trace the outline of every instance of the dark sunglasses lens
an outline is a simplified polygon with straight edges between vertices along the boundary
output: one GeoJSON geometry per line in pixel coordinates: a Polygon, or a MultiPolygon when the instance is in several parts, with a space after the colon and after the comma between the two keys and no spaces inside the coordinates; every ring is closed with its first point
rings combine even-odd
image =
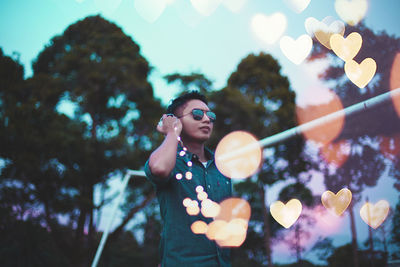
{"type": "Polygon", "coordinates": [[[196,120],[201,120],[203,118],[204,114],[204,112],[202,110],[198,109],[193,109],[192,112],[193,118],[196,120]]]}
{"type": "Polygon", "coordinates": [[[214,112],[210,111],[206,112],[206,114],[209,118],[211,122],[214,122],[216,119],[216,114],[214,112]]]}

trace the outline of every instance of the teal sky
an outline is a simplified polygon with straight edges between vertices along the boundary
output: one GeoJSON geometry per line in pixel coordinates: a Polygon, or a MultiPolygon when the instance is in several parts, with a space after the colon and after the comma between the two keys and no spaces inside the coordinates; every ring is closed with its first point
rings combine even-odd
{"type": "MultiPolygon", "coordinates": [[[[223,88],[229,76],[235,69],[240,60],[250,53],[267,52],[279,60],[284,74],[288,76],[295,91],[301,91],[307,84],[301,73],[301,66],[296,65],[285,57],[279,47],[279,42],[269,45],[262,42],[251,30],[251,19],[257,12],[268,16],[277,12],[283,13],[287,19],[287,27],[284,34],[296,38],[306,33],[304,23],[306,18],[311,17],[321,20],[327,16],[340,19],[335,10],[333,0],[312,0],[304,11],[298,14],[288,7],[283,0],[244,0],[244,5],[238,13],[234,13],[222,4],[209,16],[202,16],[194,9],[189,0],[168,0],[171,4],[167,5],[162,13],[155,22],[150,23],[141,16],[135,8],[135,0],[4,0],[0,5],[0,45],[6,54],[19,53],[21,61],[25,67],[26,77],[32,76],[31,63],[53,36],[61,34],[71,24],[89,15],[100,14],[118,25],[140,45],[142,53],[154,68],[151,78],[156,95],[166,104],[177,90],[172,86],[167,86],[161,78],[163,75],[175,72],[188,73],[195,71],[202,72],[213,81],[215,89],[223,88]],[[185,16],[197,22],[195,25],[188,25],[185,16]]],[[[396,36],[400,36],[398,13],[400,9],[400,0],[370,0],[365,20],[366,25],[377,31],[383,30],[396,36]]],[[[147,0],[155,2],[162,0],[147,0]]]]}
{"type": "MultiPolygon", "coordinates": [[[[151,79],[156,96],[165,104],[173,97],[177,90],[174,86],[167,85],[161,76],[176,72],[187,74],[200,71],[213,81],[215,90],[224,87],[229,76],[233,72],[240,61],[250,53],[266,52],[272,54],[281,64],[283,74],[289,77],[292,87],[298,94],[315,85],[304,72],[315,76],[321,70],[320,66],[296,65],[286,58],[279,47],[279,42],[269,45],[262,42],[251,30],[251,21],[253,16],[259,13],[269,16],[279,11],[287,17],[287,27],[284,34],[296,38],[306,33],[304,22],[309,16],[321,20],[328,16],[340,19],[334,8],[334,0],[311,0],[309,5],[302,13],[298,14],[288,7],[283,0],[246,0],[240,12],[234,13],[221,4],[210,16],[202,16],[194,9],[189,0],[171,0],[157,20],[151,24],[135,10],[135,0],[2,0],[0,4],[0,46],[7,56],[15,52],[19,53],[21,62],[25,68],[25,76],[29,78],[32,74],[31,63],[53,36],[60,35],[70,25],[87,16],[98,14],[115,23],[141,47],[141,52],[154,68],[151,79]],[[192,25],[187,25],[187,18],[193,19],[192,25]]],[[[370,0],[365,19],[366,25],[376,31],[384,31],[400,38],[400,0],[370,0]]],[[[392,187],[393,181],[389,178],[380,182],[378,186],[367,191],[371,201],[376,201],[380,198],[389,198],[390,204],[394,205],[399,194],[392,187]]],[[[356,213],[360,243],[366,236],[367,230],[366,226],[356,213]]],[[[341,234],[348,241],[350,237],[347,214],[341,234]]],[[[317,191],[323,186],[317,176],[313,182],[317,191]]],[[[275,250],[275,256],[285,255],[275,250]]],[[[153,2],[162,0],[147,0],[153,2]]]]}

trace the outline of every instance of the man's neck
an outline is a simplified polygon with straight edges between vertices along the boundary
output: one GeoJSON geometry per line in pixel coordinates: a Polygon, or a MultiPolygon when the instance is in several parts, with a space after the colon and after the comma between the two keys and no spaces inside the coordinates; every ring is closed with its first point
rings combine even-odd
{"type": "Polygon", "coordinates": [[[200,161],[203,162],[207,161],[207,159],[205,155],[204,144],[204,143],[193,142],[182,140],[184,145],[188,150],[190,152],[197,155],[198,156],[200,161]]]}

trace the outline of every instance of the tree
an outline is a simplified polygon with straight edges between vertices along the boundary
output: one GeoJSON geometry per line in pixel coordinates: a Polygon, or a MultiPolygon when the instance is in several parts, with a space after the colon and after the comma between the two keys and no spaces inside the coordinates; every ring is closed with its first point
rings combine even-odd
{"type": "MultiPolygon", "coordinates": [[[[281,236],[280,235],[279,239],[285,242],[288,246],[291,251],[296,255],[297,262],[299,265],[302,259],[301,254],[306,250],[302,242],[310,238],[310,233],[307,229],[314,224],[314,219],[302,211],[302,214],[301,214],[289,233],[287,232],[284,233],[280,232],[281,236]]],[[[298,178],[298,181],[283,188],[279,194],[279,199],[285,203],[294,198],[298,199],[303,205],[303,209],[306,207],[313,207],[316,201],[315,200],[310,189],[308,189],[298,178]]]]}
{"type": "MultiPolygon", "coordinates": [[[[349,243],[336,248],[333,252],[328,258],[328,266],[333,267],[350,267],[354,266],[353,260],[354,256],[352,255],[353,251],[352,248],[352,244],[349,243]]],[[[368,252],[360,250],[358,251],[359,255],[359,262],[360,266],[386,266],[386,259],[383,253],[378,253],[373,259],[368,252]]]]}
{"type": "Polygon", "coordinates": [[[391,258],[396,259],[400,259],[400,252],[399,254],[400,248],[400,201],[397,202],[393,215],[392,223],[391,236],[390,242],[394,245],[397,250],[395,249],[391,256],[391,258]]]}
{"type": "MultiPolygon", "coordinates": [[[[278,62],[270,55],[263,53],[256,55],[250,54],[240,62],[236,70],[230,75],[226,88],[211,93],[209,106],[218,114],[218,118],[214,125],[214,137],[210,140],[211,146],[215,146],[222,137],[235,130],[245,130],[260,138],[272,135],[294,127],[296,123],[295,116],[294,92],[290,90],[289,83],[286,77],[282,76],[278,62]]],[[[295,177],[302,171],[306,169],[306,165],[301,156],[303,143],[300,138],[296,138],[268,149],[269,156],[265,158],[257,177],[250,178],[234,186],[240,194],[249,201],[252,207],[252,215],[249,230],[253,237],[257,235],[261,237],[253,239],[253,241],[260,240],[256,248],[264,250],[268,264],[272,267],[271,246],[271,236],[277,227],[274,223],[270,223],[270,215],[266,206],[266,199],[267,187],[278,181],[287,180],[295,177]],[[262,232],[256,230],[261,226],[262,232]]],[[[247,251],[248,255],[254,254],[255,244],[246,244],[247,240],[242,247],[252,248],[247,251]]],[[[265,257],[259,261],[264,262],[265,257]]]]}
{"type": "MultiPolygon", "coordinates": [[[[83,137],[83,128],[81,123],[72,121],[67,117],[56,112],[56,104],[61,93],[58,89],[58,80],[42,74],[24,81],[22,77],[23,70],[19,63],[6,56],[1,55],[0,62],[0,73],[6,77],[14,77],[2,86],[0,95],[1,109],[0,116],[1,126],[1,151],[0,158],[5,162],[0,175],[0,187],[1,209],[4,214],[2,218],[2,231],[7,232],[7,235],[16,235],[18,231],[28,228],[32,230],[32,240],[39,239],[46,243],[45,247],[52,247],[54,258],[70,258],[60,254],[67,251],[71,257],[74,253],[68,242],[63,242],[66,235],[64,229],[59,223],[58,219],[62,216],[74,216],[70,213],[74,208],[74,204],[71,179],[68,179],[73,169],[75,153],[84,146],[83,137]],[[40,234],[44,234],[43,239],[38,238],[40,234]],[[44,240],[49,237],[49,241],[44,240]]],[[[51,257],[46,258],[46,252],[40,252],[42,259],[33,260],[31,264],[46,265],[45,262],[59,262],[51,257]]],[[[11,262],[18,260],[10,254],[6,254],[11,262]]],[[[15,249],[24,249],[17,247],[17,241],[15,249]]]]}
{"type": "MultiPolygon", "coordinates": [[[[381,136],[392,135],[400,132],[400,122],[393,105],[388,104],[346,118],[344,127],[340,134],[333,142],[337,144],[345,140],[351,147],[349,156],[346,162],[341,166],[332,171],[332,165],[318,163],[325,176],[325,184],[329,190],[339,190],[344,187],[348,187],[353,192],[353,200],[348,209],[350,216],[350,223],[352,235],[352,245],[354,260],[353,265],[358,267],[358,249],[353,210],[354,203],[360,200],[361,193],[366,186],[375,186],[385,167],[385,160],[381,153],[375,147],[380,142],[381,136]],[[372,161],[375,164],[367,164],[372,161]]],[[[390,90],[390,74],[393,61],[400,48],[400,39],[383,32],[374,33],[362,23],[356,26],[347,26],[345,36],[353,32],[357,32],[361,34],[363,41],[361,49],[354,59],[358,63],[368,57],[374,58],[378,67],[374,78],[366,87],[361,89],[356,86],[347,78],[343,68],[344,62],[331,51],[316,42],[310,59],[311,61],[323,59],[330,61],[330,66],[320,74],[320,78],[325,81],[339,97],[344,107],[348,106],[381,94],[390,90]]]]}
{"type": "Polygon", "coordinates": [[[313,251],[315,251],[316,255],[320,261],[322,261],[327,262],[327,258],[332,254],[335,248],[333,245],[333,240],[330,238],[326,238],[322,239],[320,236],[319,239],[315,243],[311,249],[313,251]]]}
{"type": "MultiPolygon", "coordinates": [[[[5,164],[1,172],[3,196],[9,202],[2,206],[2,211],[19,219],[32,219],[25,212],[33,208],[39,210],[47,229],[54,235],[62,229],[61,225],[67,225],[75,231],[75,241],[70,245],[67,241],[60,245],[69,248],[64,250],[74,264],[88,265],[94,254],[94,236],[95,224],[94,211],[101,208],[107,200],[102,201],[97,207],[93,204],[95,184],[105,185],[108,178],[123,173],[126,168],[139,168],[143,165],[152,148],[152,140],[157,140],[161,137],[153,130],[162,112],[159,101],[154,98],[152,88],[147,79],[151,69],[147,61],[140,54],[139,46],[118,27],[98,16],[91,16],[68,27],[62,35],[54,37],[49,44],[39,55],[33,65],[34,75],[31,79],[23,80],[23,69],[16,63],[1,54],[1,75],[8,78],[2,80],[0,96],[1,111],[0,116],[1,126],[1,141],[2,149],[0,156],[5,164]],[[76,106],[73,119],[57,112],[59,104],[66,101],[72,102],[76,106]],[[18,214],[10,214],[17,201],[21,209],[18,214]]],[[[130,183],[131,202],[129,211],[123,221],[122,228],[144,206],[154,197],[151,185],[143,180],[139,183],[130,183]]]]}
{"type": "Polygon", "coordinates": [[[181,74],[177,73],[173,73],[173,74],[166,75],[164,78],[167,80],[168,84],[175,83],[179,83],[181,87],[181,92],[182,94],[192,89],[198,90],[201,94],[206,95],[211,91],[212,82],[206,77],[203,74],[199,73],[193,73],[186,75],[181,74]]]}

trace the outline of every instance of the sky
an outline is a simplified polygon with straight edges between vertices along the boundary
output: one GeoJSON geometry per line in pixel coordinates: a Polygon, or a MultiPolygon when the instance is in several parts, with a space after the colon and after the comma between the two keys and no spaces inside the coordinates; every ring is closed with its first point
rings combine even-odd
{"type": "MultiPolygon", "coordinates": [[[[276,58],[282,67],[282,74],[288,77],[292,88],[298,96],[297,101],[309,101],[326,97],[325,95],[310,94],[312,88],[319,85],[317,75],[325,67],[323,62],[310,64],[304,63],[296,64],[289,60],[280,47],[279,38],[273,43],[268,43],[258,32],[269,33],[281,30],[279,37],[286,36],[296,39],[307,33],[305,22],[310,16],[320,21],[330,15],[335,20],[343,20],[344,15],[335,6],[336,0],[311,0],[302,12],[296,12],[292,3],[308,3],[304,0],[82,0],[3,0],[0,4],[0,46],[6,55],[19,54],[19,59],[25,69],[25,77],[32,76],[31,63],[55,35],[60,35],[70,25],[88,16],[98,14],[115,23],[140,46],[142,55],[149,61],[153,69],[150,79],[156,96],[166,105],[177,92],[177,87],[166,84],[162,76],[177,72],[185,74],[200,72],[213,81],[214,90],[222,89],[240,61],[250,53],[269,53],[276,58]],[[286,27],[282,29],[282,20],[286,21],[286,27]],[[263,26],[257,28],[255,24],[263,26]],[[215,9],[210,8],[215,4],[215,9]]],[[[369,0],[364,18],[365,24],[376,32],[385,31],[389,34],[400,38],[400,23],[398,17],[400,0],[369,0]]],[[[380,180],[379,185],[366,191],[372,202],[389,196],[388,202],[395,204],[399,196],[393,188],[393,180],[389,178],[380,180]]],[[[341,232],[335,235],[344,237],[336,242],[349,241],[350,236],[347,216],[342,223],[341,232]]],[[[366,237],[367,227],[358,216],[357,222],[360,239],[366,237]]],[[[324,191],[322,177],[315,176],[312,183],[315,191],[324,191]]],[[[278,251],[274,251],[276,257],[285,256],[278,251]]],[[[273,193],[268,202],[275,201],[273,193]]],[[[363,8],[356,8],[354,12],[361,12],[363,8]]],[[[107,211],[103,217],[107,220],[107,211]]]]}

